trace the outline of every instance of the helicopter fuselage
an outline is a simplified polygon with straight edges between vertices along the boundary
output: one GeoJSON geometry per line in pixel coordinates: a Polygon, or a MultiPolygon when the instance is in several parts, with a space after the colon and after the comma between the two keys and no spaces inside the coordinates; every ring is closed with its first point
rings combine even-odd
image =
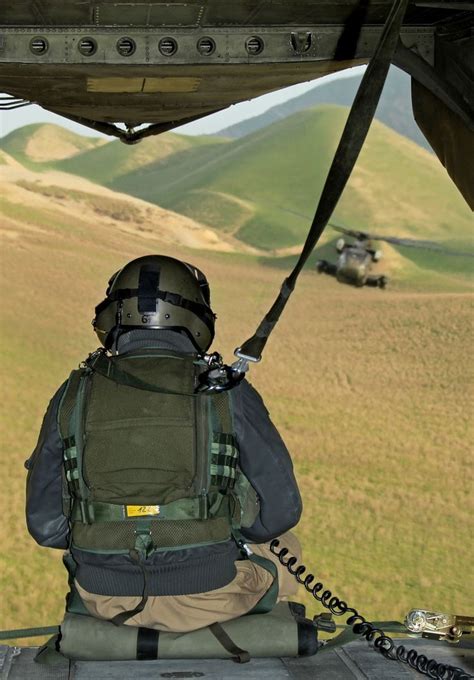
{"type": "Polygon", "coordinates": [[[373,263],[378,262],[382,255],[381,251],[373,249],[369,241],[364,238],[357,238],[355,242],[351,244],[345,243],[344,239],[339,239],[336,245],[339,256],[335,264],[329,262],[325,260],[319,260],[316,267],[318,272],[327,274],[335,277],[338,282],[357,287],[367,286],[385,288],[387,281],[387,277],[383,275],[375,275],[371,274],[373,263]]]}
{"type": "Polygon", "coordinates": [[[359,287],[365,285],[370,269],[372,261],[372,255],[366,250],[351,246],[346,246],[338,258],[336,276],[337,280],[342,283],[345,283],[359,287]]]}

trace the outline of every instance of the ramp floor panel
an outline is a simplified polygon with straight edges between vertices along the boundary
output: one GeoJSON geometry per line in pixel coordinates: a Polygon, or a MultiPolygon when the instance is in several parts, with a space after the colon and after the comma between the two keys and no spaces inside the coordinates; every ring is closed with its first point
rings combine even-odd
{"type": "MultiPolygon", "coordinates": [[[[312,657],[297,659],[284,658],[252,659],[249,663],[240,665],[228,660],[174,660],[95,662],[72,662],[60,659],[59,666],[47,666],[36,664],[33,660],[38,648],[0,646],[0,680],[189,680],[200,678],[207,680],[316,680],[399,680],[424,677],[403,664],[385,659],[364,641],[355,641],[338,648],[321,652],[312,657]]],[[[416,639],[398,641],[439,662],[460,667],[474,676],[474,643],[465,642],[461,646],[416,639]]]]}

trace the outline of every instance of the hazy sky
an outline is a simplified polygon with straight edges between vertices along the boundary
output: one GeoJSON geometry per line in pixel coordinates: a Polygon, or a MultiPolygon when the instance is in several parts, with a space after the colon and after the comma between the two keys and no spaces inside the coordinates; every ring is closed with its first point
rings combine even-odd
{"type": "MultiPolygon", "coordinates": [[[[211,134],[243,120],[261,114],[269,108],[304,93],[316,85],[326,83],[336,79],[361,74],[366,67],[356,67],[326,77],[292,86],[230,107],[224,111],[209,116],[203,119],[176,129],[179,133],[192,135],[205,134],[211,134]]],[[[87,127],[76,124],[66,119],[49,112],[36,105],[9,111],[0,111],[0,138],[17,128],[29,124],[41,122],[55,123],[83,135],[92,136],[104,136],[87,127]]]]}

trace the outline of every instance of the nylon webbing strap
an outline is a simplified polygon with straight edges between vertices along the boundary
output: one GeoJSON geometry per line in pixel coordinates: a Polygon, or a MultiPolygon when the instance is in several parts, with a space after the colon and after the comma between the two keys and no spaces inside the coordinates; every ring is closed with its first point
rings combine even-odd
{"type": "Polygon", "coordinates": [[[277,602],[279,590],[279,583],[277,565],[271,560],[262,556],[251,553],[248,557],[249,560],[263,568],[271,574],[272,578],[272,583],[266,592],[253,608],[248,614],[261,614],[269,612],[273,609],[277,602]]]}
{"type": "Polygon", "coordinates": [[[154,660],[158,658],[159,636],[159,631],[157,630],[141,627],[139,627],[137,633],[137,649],[136,656],[137,660],[154,660]]]}
{"type": "MultiPolygon", "coordinates": [[[[203,519],[200,498],[184,498],[159,507],[159,515],[155,518],[157,522],[180,520],[184,520],[188,519],[192,520],[203,519]]],[[[127,509],[127,505],[114,504],[103,502],[88,502],[88,508],[91,516],[94,522],[114,522],[129,519],[134,519],[136,515],[128,515],[127,509]]],[[[71,509],[71,521],[82,521],[81,509],[76,502],[71,509]]],[[[218,516],[223,516],[225,511],[224,507],[222,511],[218,516]]],[[[131,508],[137,507],[132,504],[131,508]]]]}
{"type": "Polygon", "coordinates": [[[232,655],[232,660],[238,663],[246,663],[250,661],[250,656],[249,652],[238,647],[219,623],[215,623],[209,626],[210,631],[224,648],[232,655]]]}
{"type": "Polygon", "coordinates": [[[119,368],[114,360],[101,352],[89,365],[92,370],[104,377],[126,386],[147,391],[151,391],[165,394],[194,396],[194,393],[180,392],[167,389],[166,388],[148,383],[133,375],[119,368]]]}
{"type": "Polygon", "coordinates": [[[60,625],[48,627],[42,627],[23,629],[8,630],[4,631],[0,631],[0,640],[19,639],[30,637],[37,637],[56,634],[60,632],[60,625]]]}
{"type": "Polygon", "coordinates": [[[140,556],[136,551],[130,551],[130,557],[140,569],[143,577],[143,589],[141,599],[137,605],[133,609],[119,613],[109,620],[115,625],[120,626],[130,619],[143,611],[148,601],[147,586],[147,574],[145,566],[141,563],[140,556]]]}
{"type": "Polygon", "coordinates": [[[375,52],[367,68],[353,103],[322,192],[310,229],[300,256],[291,274],[284,280],[279,295],[251,338],[245,341],[239,349],[237,355],[255,361],[259,360],[269,337],[280,317],[295,286],[298,277],[330,219],[347,183],[370,128],[396,47],[408,0],[394,0],[375,52]]]}

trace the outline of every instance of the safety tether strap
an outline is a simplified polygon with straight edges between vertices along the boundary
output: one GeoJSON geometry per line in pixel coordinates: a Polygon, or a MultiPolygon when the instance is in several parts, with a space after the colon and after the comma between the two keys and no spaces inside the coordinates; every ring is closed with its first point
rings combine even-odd
{"type": "Polygon", "coordinates": [[[214,623],[209,626],[210,631],[224,648],[232,655],[232,660],[238,663],[246,663],[250,661],[250,656],[249,652],[238,647],[234,641],[230,637],[219,623],[214,623]]]}
{"type": "Polygon", "coordinates": [[[259,361],[267,341],[280,317],[295,286],[297,279],[325,228],[342,194],[363,146],[376,110],[386,77],[396,49],[400,31],[408,0],[394,0],[375,52],[369,63],[353,103],[322,192],[310,229],[300,256],[291,274],[284,280],[277,298],[252,337],[245,341],[236,352],[236,356],[252,361],[259,361]]]}

